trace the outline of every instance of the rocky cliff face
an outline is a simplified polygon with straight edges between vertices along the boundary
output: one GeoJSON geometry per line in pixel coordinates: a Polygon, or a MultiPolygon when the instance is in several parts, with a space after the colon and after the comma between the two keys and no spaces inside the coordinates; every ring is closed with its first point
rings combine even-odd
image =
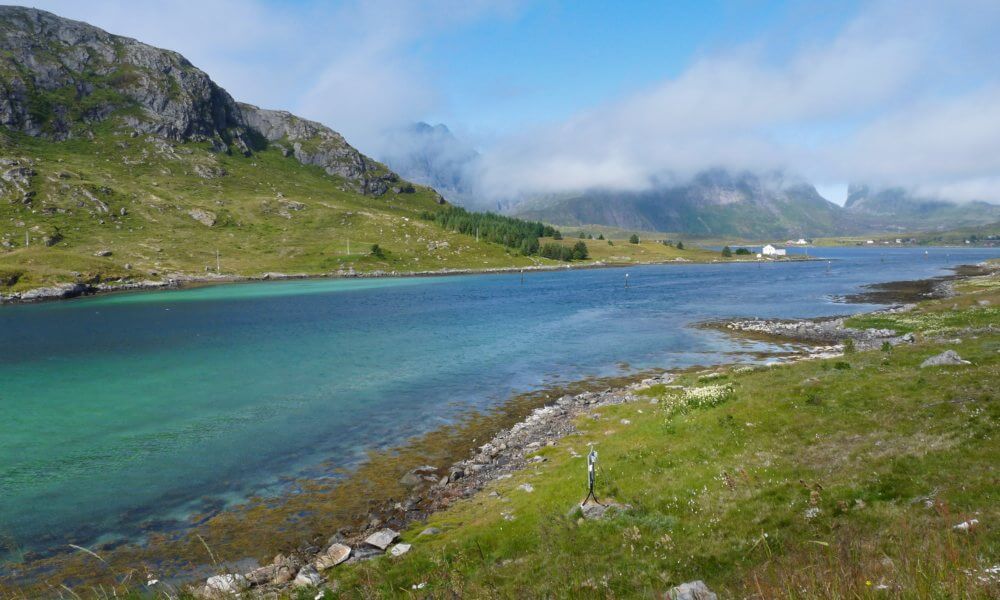
{"type": "Polygon", "coordinates": [[[316,122],[303,119],[284,111],[269,110],[241,103],[239,107],[247,125],[269,142],[280,148],[287,155],[292,155],[302,163],[321,167],[328,173],[359,183],[362,193],[379,196],[385,193],[392,184],[399,181],[399,177],[383,165],[362,154],[347,143],[343,136],[316,122]]]}
{"type": "Polygon", "coordinates": [[[62,18],[47,12],[23,7],[0,7],[0,125],[22,134],[59,140],[92,135],[97,127],[106,123],[117,130],[181,141],[209,141],[217,151],[250,154],[270,142],[287,143],[291,152],[301,163],[320,166],[330,174],[340,176],[366,194],[383,195],[398,178],[384,166],[358,152],[337,133],[317,123],[300,119],[286,112],[265,110],[238,102],[180,54],[109,33],[88,24],[62,18]]]}

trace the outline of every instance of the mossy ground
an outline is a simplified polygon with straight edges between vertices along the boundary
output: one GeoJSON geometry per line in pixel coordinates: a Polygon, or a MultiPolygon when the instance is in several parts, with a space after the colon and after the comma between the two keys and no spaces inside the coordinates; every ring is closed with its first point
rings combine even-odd
{"type": "MultiPolygon", "coordinates": [[[[1000,406],[1000,335],[986,331],[946,345],[931,342],[773,368],[723,369],[724,377],[705,381],[690,373],[678,382],[689,387],[727,386],[730,390],[718,405],[703,407],[679,400],[678,391],[659,386],[643,392],[647,400],[604,409],[579,422],[580,434],[540,451],[548,460],[432,518],[426,525],[442,529],[440,536],[416,537],[425,524],[403,533],[414,548],[402,558],[382,558],[328,572],[344,597],[652,597],[683,581],[703,579],[723,597],[773,598],[997,597],[1000,581],[985,570],[1000,564],[1000,481],[998,477],[1000,406]],[[585,495],[585,465],[570,450],[583,454],[590,443],[600,452],[599,495],[632,505],[633,509],[610,520],[581,522],[572,507],[585,495]],[[947,348],[955,348],[972,365],[921,369],[920,361],[947,348]],[[952,527],[975,517],[980,524],[969,533],[952,527]],[[531,483],[531,494],[518,486],[531,483]]],[[[960,298],[927,303],[906,318],[937,328],[936,313],[955,312],[966,323],[981,324],[980,301],[1000,302],[994,279],[969,280],[960,298]]]]}

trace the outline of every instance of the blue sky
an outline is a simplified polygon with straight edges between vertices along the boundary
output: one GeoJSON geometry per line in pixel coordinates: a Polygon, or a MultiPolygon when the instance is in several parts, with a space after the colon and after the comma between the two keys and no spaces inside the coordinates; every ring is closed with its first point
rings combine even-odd
{"type": "Polygon", "coordinates": [[[442,122],[484,153],[474,175],[484,196],[536,194],[597,187],[634,190],[715,167],[779,172],[818,184],[831,199],[841,200],[848,181],[901,186],[945,198],[1000,201],[1000,65],[1000,2],[993,0],[873,0],[865,2],[719,2],[507,0],[158,0],[34,0],[36,6],[182,53],[240,100],[289,111],[330,125],[362,150],[378,156],[391,138],[386,133],[415,121],[442,122]]]}

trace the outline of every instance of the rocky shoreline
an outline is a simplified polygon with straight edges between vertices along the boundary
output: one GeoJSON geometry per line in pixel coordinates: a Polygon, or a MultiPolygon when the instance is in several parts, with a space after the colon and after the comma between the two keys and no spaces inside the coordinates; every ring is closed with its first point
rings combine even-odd
{"type": "MultiPolygon", "coordinates": [[[[402,481],[412,491],[405,500],[371,513],[366,525],[357,529],[343,528],[330,537],[324,547],[303,548],[298,555],[276,555],[271,563],[244,573],[227,573],[213,576],[192,591],[206,598],[229,597],[235,592],[256,591],[264,595],[296,588],[319,587],[327,585],[323,572],[343,564],[350,564],[384,555],[401,556],[410,550],[411,544],[397,543],[399,532],[415,522],[423,522],[433,513],[447,508],[456,502],[479,493],[492,482],[508,478],[515,472],[547,459],[536,454],[542,448],[555,445],[576,432],[575,420],[584,415],[600,419],[593,411],[603,407],[636,401],[636,390],[659,384],[669,384],[674,376],[663,374],[620,388],[562,396],[552,404],[535,409],[526,419],[497,433],[490,441],[478,447],[476,453],[467,459],[445,466],[425,465],[411,470],[404,475],[402,481]]],[[[442,535],[436,528],[426,528],[418,537],[442,535]]],[[[598,519],[604,511],[583,511],[585,516],[598,519]]]]}

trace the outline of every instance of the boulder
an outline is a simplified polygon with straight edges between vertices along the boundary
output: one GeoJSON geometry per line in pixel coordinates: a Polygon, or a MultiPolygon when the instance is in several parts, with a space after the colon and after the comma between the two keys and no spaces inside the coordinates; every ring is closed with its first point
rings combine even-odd
{"type": "Polygon", "coordinates": [[[365,543],[376,548],[383,551],[399,537],[399,533],[391,529],[386,528],[372,534],[365,539],[365,543]]]}
{"type": "Polygon", "coordinates": [[[920,366],[923,368],[937,366],[962,365],[972,364],[968,361],[964,360],[953,350],[947,350],[939,354],[929,358],[922,362],[920,366]]]}
{"type": "Polygon", "coordinates": [[[313,566],[307,565],[302,568],[296,576],[292,583],[293,587],[297,588],[316,587],[323,583],[323,578],[313,566]]]}
{"type": "Polygon", "coordinates": [[[188,215],[192,218],[206,226],[211,227],[215,225],[217,218],[214,213],[201,209],[196,208],[188,211],[188,215]]]}
{"type": "Polygon", "coordinates": [[[401,543],[392,547],[390,551],[390,555],[396,557],[401,556],[406,553],[411,549],[411,544],[401,543]]]}
{"type": "Polygon", "coordinates": [[[421,531],[417,536],[427,536],[436,535],[441,533],[440,529],[436,527],[429,527],[421,531]]]}
{"type": "Polygon", "coordinates": [[[317,569],[322,570],[329,569],[346,561],[351,556],[351,548],[345,544],[339,543],[335,543],[316,559],[315,564],[317,569]]]}
{"type": "Polygon", "coordinates": [[[224,595],[237,595],[249,587],[249,583],[243,575],[239,574],[223,574],[210,577],[207,580],[204,589],[205,595],[209,597],[216,597],[224,595]]]}
{"type": "Polygon", "coordinates": [[[703,581],[699,580],[685,583],[670,589],[666,597],[671,600],[717,600],[718,596],[708,588],[703,581]]]}

